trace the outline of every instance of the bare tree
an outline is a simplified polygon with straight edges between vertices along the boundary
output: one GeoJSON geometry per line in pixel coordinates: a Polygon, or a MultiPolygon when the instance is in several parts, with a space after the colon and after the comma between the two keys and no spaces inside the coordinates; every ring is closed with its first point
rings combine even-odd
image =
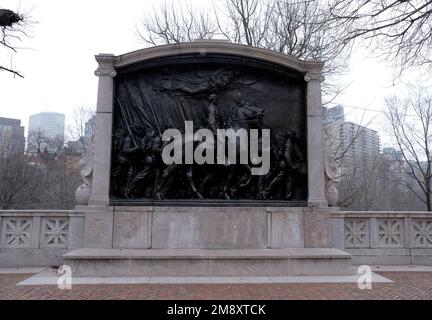
{"type": "Polygon", "coordinates": [[[41,130],[39,130],[35,131],[29,132],[27,139],[27,153],[34,154],[38,154],[38,155],[43,153],[48,143],[48,139],[45,135],[41,130]]]}
{"type": "Polygon", "coordinates": [[[40,190],[39,188],[43,177],[43,172],[31,164],[21,150],[19,153],[12,143],[12,137],[0,137],[0,209],[19,208],[35,202],[40,190]]]}
{"type": "Polygon", "coordinates": [[[96,114],[95,109],[91,107],[81,106],[81,107],[74,109],[70,124],[67,129],[68,138],[73,141],[79,144],[79,149],[86,152],[91,145],[93,141],[93,135],[95,128],[95,118],[96,114]]]}
{"type": "MultiPolygon", "coordinates": [[[[326,61],[324,72],[327,77],[340,72],[345,68],[350,52],[349,47],[340,41],[340,30],[336,30],[334,21],[329,20],[330,6],[321,1],[301,0],[294,1],[288,0],[225,0],[222,4],[214,5],[214,10],[211,14],[205,11],[193,11],[173,4],[169,5],[165,2],[160,7],[156,7],[142,22],[137,28],[138,38],[148,45],[155,45],[177,43],[199,39],[210,39],[216,37],[221,37],[235,43],[261,47],[303,59],[313,59],[326,61]]],[[[339,89],[327,81],[324,86],[325,92],[330,96],[339,93],[339,89]]]]}
{"type": "Polygon", "coordinates": [[[352,1],[334,0],[330,7],[330,16],[335,26],[344,26],[338,30],[344,31],[344,43],[348,43],[356,39],[363,39],[377,51],[387,56],[389,61],[394,61],[401,72],[407,67],[427,65],[428,72],[432,66],[432,58],[431,54],[432,44],[432,33],[430,32],[432,20],[432,1],[426,0],[390,0],[374,1],[368,0],[352,1]]]}
{"type": "Polygon", "coordinates": [[[363,210],[368,210],[376,203],[379,177],[378,172],[381,164],[379,154],[372,156],[365,154],[361,155],[357,154],[353,154],[354,145],[359,142],[366,127],[360,125],[356,126],[352,136],[341,139],[342,124],[333,128],[336,130],[329,130],[328,123],[324,128],[324,135],[325,145],[329,158],[337,164],[338,168],[337,174],[334,179],[339,193],[339,198],[338,205],[342,207],[348,207],[352,209],[363,210]]]}
{"type": "Polygon", "coordinates": [[[410,90],[408,97],[404,99],[393,96],[386,99],[386,104],[389,112],[386,115],[392,131],[394,139],[401,153],[401,168],[405,173],[405,177],[398,182],[411,191],[426,207],[428,211],[432,211],[432,198],[431,200],[432,183],[432,93],[426,89],[418,88],[410,90]]]}
{"type": "Polygon", "coordinates": [[[402,164],[401,155],[398,151],[393,149],[392,153],[384,153],[380,155],[381,161],[379,168],[376,173],[379,183],[376,191],[378,194],[379,200],[372,207],[373,210],[398,210],[396,211],[405,210],[413,210],[417,211],[424,210],[424,205],[411,191],[399,182],[402,181],[408,181],[403,177],[406,177],[402,164]]]}
{"type": "Polygon", "coordinates": [[[72,209],[75,203],[74,195],[76,189],[81,182],[78,164],[79,157],[68,154],[62,137],[49,138],[40,131],[30,132],[27,145],[27,154],[23,153],[22,149],[13,145],[13,136],[6,130],[0,130],[0,209],[72,209]]]}
{"type": "Polygon", "coordinates": [[[338,187],[339,195],[339,206],[357,210],[371,210],[372,208],[381,209],[379,205],[377,205],[383,195],[380,191],[381,175],[379,174],[383,164],[382,157],[378,154],[373,157],[363,157],[357,160],[354,164],[350,164],[339,177],[338,187]]]}
{"type": "Polygon", "coordinates": [[[269,41],[271,32],[269,28],[273,17],[275,6],[272,2],[265,0],[225,0],[222,7],[214,13],[218,26],[218,32],[224,36],[227,39],[235,43],[244,44],[260,47],[268,47],[271,45],[269,41]],[[220,13],[225,12],[225,16],[220,13]]]}
{"type": "MultiPolygon", "coordinates": [[[[0,45],[7,51],[13,53],[17,53],[17,47],[16,43],[21,42],[22,38],[28,36],[27,34],[28,18],[23,14],[17,13],[11,10],[5,9],[0,9],[0,45]]],[[[0,71],[5,71],[11,73],[15,76],[23,77],[21,73],[14,68],[12,64],[12,58],[11,60],[11,66],[0,65],[0,71]]]]}
{"type": "Polygon", "coordinates": [[[343,115],[339,118],[330,119],[325,119],[324,113],[323,116],[324,121],[323,125],[324,147],[330,159],[335,162],[339,163],[343,162],[346,158],[347,153],[350,151],[353,145],[363,133],[365,128],[372,122],[364,123],[363,119],[364,121],[365,111],[355,127],[353,132],[349,139],[345,138],[343,140],[341,136],[343,128],[343,124],[345,123],[345,116],[343,115]]]}
{"type": "Polygon", "coordinates": [[[138,38],[147,44],[156,46],[157,45],[193,41],[196,39],[211,39],[217,30],[215,23],[206,12],[202,11],[197,14],[194,13],[190,5],[176,7],[171,2],[171,7],[166,1],[153,11],[153,15],[149,17],[145,17],[141,22],[141,26],[136,29],[138,38]]]}

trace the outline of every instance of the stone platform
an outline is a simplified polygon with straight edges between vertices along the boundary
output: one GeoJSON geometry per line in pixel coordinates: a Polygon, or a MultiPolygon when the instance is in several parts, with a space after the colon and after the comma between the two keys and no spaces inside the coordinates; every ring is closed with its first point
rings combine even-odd
{"type": "Polygon", "coordinates": [[[338,249],[326,248],[300,248],[278,249],[231,249],[227,250],[221,249],[211,250],[201,249],[98,249],[82,248],[74,250],[63,256],[66,264],[70,265],[75,276],[289,276],[312,275],[347,275],[355,273],[351,266],[351,255],[338,249]]]}

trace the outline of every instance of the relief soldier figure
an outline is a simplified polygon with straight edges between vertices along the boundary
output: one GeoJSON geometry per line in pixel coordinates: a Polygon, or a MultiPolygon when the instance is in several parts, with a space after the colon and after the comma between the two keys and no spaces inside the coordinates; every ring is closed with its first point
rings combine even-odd
{"type": "MultiPolygon", "coordinates": [[[[254,73],[245,68],[207,66],[204,71],[192,65],[190,69],[155,69],[146,76],[137,74],[123,80],[118,80],[116,87],[115,114],[113,126],[111,178],[111,194],[114,199],[138,199],[160,200],[181,199],[260,200],[275,200],[279,201],[304,200],[306,196],[306,166],[301,147],[304,140],[304,134],[299,141],[298,130],[302,130],[302,125],[292,128],[288,123],[296,123],[299,112],[304,112],[297,106],[292,121],[283,113],[266,116],[272,109],[283,110],[288,108],[286,101],[272,92],[274,86],[284,86],[283,82],[265,73],[254,73]],[[162,134],[166,128],[178,128],[184,135],[184,121],[193,121],[194,127],[210,129],[215,138],[213,154],[217,155],[216,145],[218,129],[248,130],[269,128],[273,137],[270,144],[271,160],[270,170],[265,176],[255,176],[251,174],[252,164],[233,164],[226,161],[222,164],[165,164],[161,156],[162,150],[169,142],[162,142],[162,134]],[[279,128],[273,131],[274,123],[279,128]]],[[[239,148],[236,155],[239,159],[239,148]]],[[[236,148],[240,147],[236,141],[236,148]]],[[[198,142],[193,142],[195,147],[198,142]]]]}

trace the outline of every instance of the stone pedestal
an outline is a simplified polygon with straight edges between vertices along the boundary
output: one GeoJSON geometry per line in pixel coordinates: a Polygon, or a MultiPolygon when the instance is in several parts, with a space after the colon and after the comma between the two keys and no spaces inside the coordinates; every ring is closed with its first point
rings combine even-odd
{"type": "Polygon", "coordinates": [[[80,249],[72,251],[64,256],[67,264],[71,266],[74,275],[79,276],[289,276],[312,275],[344,275],[353,274],[350,263],[351,255],[337,249],[317,249],[293,248],[291,249],[239,249],[227,250],[181,249],[149,250],[125,249],[80,249]]]}
{"type": "Polygon", "coordinates": [[[350,267],[350,255],[342,251],[330,247],[330,213],[324,209],[272,207],[167,207],[107,206],[105,213],[98,207],[89,207],[86,217],[85,232],[85,248],[74,250],[64,256],[66,263],[71,266],[74,274],[85,276],[158,276],[182,275],[187,276],[248,276],[329,275],[353,273],[350,267]]]}

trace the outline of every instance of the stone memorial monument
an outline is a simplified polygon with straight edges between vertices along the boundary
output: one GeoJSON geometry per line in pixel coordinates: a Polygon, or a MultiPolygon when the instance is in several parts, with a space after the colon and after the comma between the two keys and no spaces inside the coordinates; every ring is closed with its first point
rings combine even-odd
{"type": "MultiPolygon", "coordinates": [[[[99,66],[95,73],[99,80],[95,137],[91,168],[87,168],[90,160],[83,161],[85,183],[77,194],[80,210],[85,211],[85,228],[84,247],[68,253],[63,257],[77,275],[143,275],[203,276],[208,275],[256,276],[260,275],[351,274],[351,255],[330,246],[330,213],[338,209],[327,206],[326,189],[330,189],[331,171],[325,167],[323,144],[321,88],[323,62],[305,61],[263,49],[220,41],[197,41],[148,48],[118,56],[103,53],[95,56],[99,66]],[[234,160],[242,157],[241,152],[246,150],[249,159],[236,162],[221,152],[216,142],[225,141],[219,133],[242,132],[252,141],[253,131],[261,149],[253,159],[251,145],[245,147],[234,137],[234,160]],[[180,154],[177,160],[168,164],[164,157],[164,151],[170,143],[176,143],[180,154]],[[260,153],[263,161],[265,151],[267,155],[267,169],[255,174],[264,163],[255,161],[260,153]],[[196,161],[197,150],[215,163],[196,161]],[[166,132],[178,132],[178,142],[166,138],[166,132]],[[197,139],[196,132],[207,132],[205,140],[197,139]]],[[[334,191],[330,203],[335,204],[334,191]]]]}

